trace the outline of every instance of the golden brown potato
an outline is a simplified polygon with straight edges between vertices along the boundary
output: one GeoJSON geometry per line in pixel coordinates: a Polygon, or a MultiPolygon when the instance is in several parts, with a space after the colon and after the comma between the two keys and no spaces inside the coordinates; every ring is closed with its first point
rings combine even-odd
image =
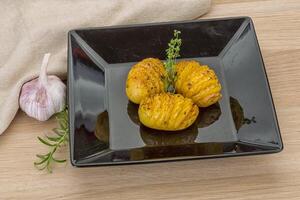
{"type": "Polygon", "coordinates": [[[173,131],[182,130],[188,127],[193,124],[196,119],[198,115],[199,111],[198,107],[194,104],[192,100],[188,98],[186,98],[179,94],[161,93],[153,96],[149,96],[141,101],[138,112],[141,123],[150,128],[161,130],[173,131]]]}
{"type": "Polygon", "coordinates": [[[126,84],[126,93],[129,99],[134,103],[139,104],[141,100],[148,96],[163,92],[164,90],[164,86],[163,79],[166,74],[166,72],[164,68],[164,64],[158,59],[152,58],[148,58],[139,62],[132,67],[128,74],[126,84]]]}
{"type": "Polygon", "coordinates": [[[217,102],[222,96],[220,92],[221,90],[221,86],[215,73],[212,69],[205,65],[200,65],[200,63],[196,61],[191,60],[189,61],[181,61],[176,64],[177,78],[175,85],[176,91],[177,93],[181,94],[185,97],[190,98],[200,107],[207,107],[217,102]]]}

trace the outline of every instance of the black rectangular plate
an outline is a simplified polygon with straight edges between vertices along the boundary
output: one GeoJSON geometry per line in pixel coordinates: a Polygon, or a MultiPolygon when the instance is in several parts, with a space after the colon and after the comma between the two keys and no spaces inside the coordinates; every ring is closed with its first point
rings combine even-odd
{"type": "Polygon", "coordinates": [[[275,111],[264,66],[252,20],[248,17],[149,24],[83,29],[69,31],[68,58],[68,101],[69,111],[71,163],[76,166],[134,163],[216,157],[271,153],[282,151],[283,147],[275,111]],[[196,123],[186,130],[173,133],[165,133],[147,128],[140,124],[137,113],[138,106],[128,101],[125,92],[125,81],[130,67],[144,58],[153,57],[164,59],[168,41],[172,36],[174,29],[180,30],[183,43],[181,51],[181,59],[194,59],[213,68],[220,80],[222,87],[222,98],[219,103],[201,110],[196,123]]]}

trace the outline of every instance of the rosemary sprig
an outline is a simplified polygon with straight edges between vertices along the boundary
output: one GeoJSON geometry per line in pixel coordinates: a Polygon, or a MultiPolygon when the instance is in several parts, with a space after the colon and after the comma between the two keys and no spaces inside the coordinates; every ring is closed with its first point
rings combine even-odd
{"type": "Polygon", "coordinates": [[[168,44],[168,49],[166,49],[166,54],[167,58],[165,64],[165,68],[167,72],[167,76],[165,78],[164,83],[165,87],[165,91],[168,92],[175,93],[175,89],[176,73],[175,65],[176,61],[176,58],[180,57],[180,54],[179,54],[182,41],[179,37],[179,36],[181,33],[180,31],[176,30],[174,30],[174,34],[173,37],[168,44]]]}
{"type": "Polygon", "coordinates": [[[68,135],[69,131],[68,120],[68,111],[66,107],[64,110],[57,114],[56,115],[56,119],[59,125],[58,129],[57,127],[53,129],[54,136],[50,136],[46,135],[43,139],[42,137],[38,137],[38,140],[42,143],[48,146],[49,146],[49,152],[45,154],[37,154],[36,156],[38,157],[38,161],[34,162],[34,165],[40,170],[42,170],[47,169],[51,174],[52,170],[52,163],[56,162],[57,163],[62,163],[66,162],[66,159],[61,160],[54,157],[54,155],[59,148],[64,145],[68,142],[68,135]]]}

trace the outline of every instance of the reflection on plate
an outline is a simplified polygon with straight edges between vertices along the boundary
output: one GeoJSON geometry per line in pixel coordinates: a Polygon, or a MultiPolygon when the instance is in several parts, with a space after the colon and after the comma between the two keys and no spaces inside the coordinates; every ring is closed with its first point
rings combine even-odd
{"type": "Polygon", "coordinates": [[[239,130],[244,123],[243,124],[244,120],[244,114],[243,109],[239,103],[235,98],[231,97],[230,98],[230,105],[233,118],[236,129],[239,130]]]}
{"type": "Polygon", "coordinates": [[[178,145],[193,144],[198,134],[198,130],[196,125],[194,124],[188,128],[184,130],[178,131],[161,131],[149,128],[142,125],[140,126],[140,130],[141,136],[143,140],[147,146],[163,146],[178,145]]]}
{"type": "Polygon", "coordinates": [[[141,122],[139,120],[138,111],[139,105],[131,102],[132,101],[128,101],[127,107],[127,111],[128,115],[132,121],[133,122],[138,125],[141,125],[141,122]]]}
{"type": "Polygon", "coordinates": [[[226,152],[233,151],[235,147],[234,143],[225,144],[221,143],[198,143],[200,144],[195,143],[195,144],[178,145],[172,146],[156,146],[150,147],[146,146],[145,148],[141,149],[134,149],[130,150],[130,160],[135,160],[154,159],[166,157],[173,157],[193,155],[209,155],[220,154],[226,152]]]}
{"type": "Polygon", "coordinates": [[[220,115],[221,115],[221,111],[219,103],[217,103],[205,108],[201,108],[197,119],[195,123],[196,124],[198,128],[203,128],[208,126],[212,124],[219,119],[220,115]]]}
{"type": "Polygon", "coordinates": [[[230,97],[230,104],[232,115],[236,129],[237,129],[237,131],[245,124],[257,123],[256,122],[254,115],[251,119],[249,119],[244,116],[244,112],[243,109],[238,100],[232,97],[230,97]]]}
{"type": "Polygon", "coordinates": [[[104,142],[107,143],[109,142],[109,124],[108,113],[106,110],[98,115],[97,120],[95,131],[95,135],[99,140],[104,142]]]}

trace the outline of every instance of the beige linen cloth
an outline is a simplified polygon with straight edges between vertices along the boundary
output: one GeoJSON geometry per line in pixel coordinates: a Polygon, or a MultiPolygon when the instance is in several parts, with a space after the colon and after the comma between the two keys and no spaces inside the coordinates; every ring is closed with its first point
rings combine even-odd
{"type": "Polygon", "coordinates": [[[2,134],[10,124],[18,110],[19,106],[18,100],[21,87],[24,83],[38,76],[43,56],[45,53],[50,52],[51,56],[48,67],[48,73],[60,76],[65,78],[67,67],[66,61],[67,55],[67,32],[71,29],[86,27],[97,27],[107,25],[127,24],[153,22],[196,19],[208,11],[211,3],[210,0],[50,0],[28,0],[24,1],[18,0],[0,0],[0,134],[2,134]]]}

